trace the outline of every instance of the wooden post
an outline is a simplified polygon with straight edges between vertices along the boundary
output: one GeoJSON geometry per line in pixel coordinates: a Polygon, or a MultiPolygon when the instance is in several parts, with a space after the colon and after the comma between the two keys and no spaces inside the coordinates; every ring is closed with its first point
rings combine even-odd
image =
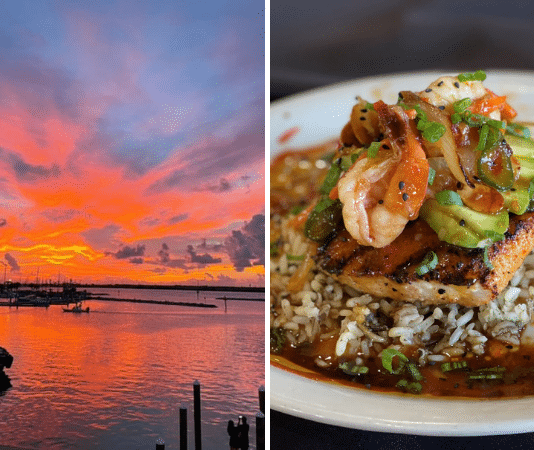
{"type": "Polygon", "coordinates": [[[180,408],[180,450],[187,450],[187,409],[183,404],[180,408]]]}
{"type": "Polygon", "coordinates": [[[195,443],[195,450],[201,450],[202,446],[201,445],[201,416],[200,393],[200,383],[197,379],[193,384],[194,390],[194,421],[195,443]]]}
{"type": "Polygon", "coordinates": [[[225,295],[224,297],[225,313],[227,312],[227,299],[225,295]]]}
{"type": "Polygon", "coordinates": [[[163,440],[161,439],[157,439],[156,444],[156,450],[165,450],[165,444],[163,440]]]}
{"type": "Polygon", "coordinates": [[[256,416],[256,449],[259,450],[265,450],[265,417],[263,413],[259,412],[256,416]]]}
{"type": "Polygon", "coordinates": [[[258,391],[259,395],[259,408],[262,413],[265,414],[265,388],[264,386],[260,386],[258,391]]]}

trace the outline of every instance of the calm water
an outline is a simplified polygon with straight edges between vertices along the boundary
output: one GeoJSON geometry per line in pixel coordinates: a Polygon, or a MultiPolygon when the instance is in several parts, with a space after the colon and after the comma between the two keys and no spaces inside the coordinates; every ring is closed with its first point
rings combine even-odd
{"type": "Polygon", "coordinates": [[[13,386],[0,396],[0,444],[18,446],[31,449],[154,449],[157,437],[164,439],[167,449],[179,449],[179,411],[181,404],[188,409],[188,448],[194,448],[193,421],[193,382],[198,379],[201,384],[202,428],[202,447],[206,450],[228,449],[227,421],[245,414],[250,425],[251,448],[255,448],[255,424],[258,408],[258,388],[264,384],[265,357],[264,332],[264,302],[228,301],[228,310],[224,312],[224,301],[214,299],[221,296],[253,298],[259,294],[235,293],[188,292],[134,290],[98,290],[109,293],[109,297],[201,302],[216,304],[217,309],[96,301],[87,301],[84,306],[90,306],[90,314],[66,314],[59,305],[46,308],[17,308],[0,307],[0,344],[14,356],[13,367],[6,370],[13,386]]]}

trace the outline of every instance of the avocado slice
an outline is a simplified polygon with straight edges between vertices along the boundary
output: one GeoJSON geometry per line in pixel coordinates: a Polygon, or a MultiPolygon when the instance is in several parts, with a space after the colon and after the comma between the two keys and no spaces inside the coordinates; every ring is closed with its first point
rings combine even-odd
{"type": "Polygon", "coordinates": [[[520,172],[520,177],[530,180],[530,179],[534,178],[534,140],[530,138],[526,138],[508,134],[504,136],[512,150],[513,156],[517,158],[521,167],[520,172]]]}
{"type": "Polygon", "coordinates": [[[524,214],[529,206],[531,198],[529,191],[529,184],[528,180],[519,179],[513,186],[512,190],[507,191],[505,192],[500,192],[504,199],[504,207],[511,213],[518,215],[524,214]]]}
{"type": "Polygon", "coordinates": [[[491,243],[502,239],[509,226],[509,219],[508,212],[504,211],[498,214],[486,214],[475,211],[465,206],[451,205],[440,205],[437,200],[431,198],[426,201],[420,209],[419,216],[428,223],[431,228],[438,234],[439,239],[451,244],[463,247],[470,248],[484,247],[491,243]]]}

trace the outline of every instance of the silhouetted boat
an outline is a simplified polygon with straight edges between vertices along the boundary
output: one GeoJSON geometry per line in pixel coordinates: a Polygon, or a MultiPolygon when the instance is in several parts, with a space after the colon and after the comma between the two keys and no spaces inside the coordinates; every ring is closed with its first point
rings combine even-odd
{"type": "Polygon", "coordinates": [[[88,308],[90,307],[82,308],[81,303],[78,303],[80,304],[76,304],[73,308],[63,308],[64,313],[65,312],[80,313],[88,313],[90,309],[88,308]]]}

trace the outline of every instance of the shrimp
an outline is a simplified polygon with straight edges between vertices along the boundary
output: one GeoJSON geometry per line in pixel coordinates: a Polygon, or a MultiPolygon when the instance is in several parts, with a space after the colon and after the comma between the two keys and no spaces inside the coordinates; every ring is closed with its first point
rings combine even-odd
{"type": "Polygon", "coordinates": [[[417,139],[409,118],[404,110],[398,106],[389,106],[381,101],[374,104],[386,137],[377,156],[373,158],[364,153],[340,179],[337,185],[339,198],[343,206],[342,213],[345,227],[354,239],[362,245],[380,248],[389,244],[400,235],[409,220],[415,219],[425,198],[428,181],[429,165],[424,151],[417,139]]]}
{"type": "MultiPolygon", "coordinates": [[[[450,114],[454,112],[452,106],[454,102],[467,98],[474,100],[480,99],[488,94],[488,90],[484,87],[482,82],[477,80],[460,82],[456,76],[445,76],[439,78],[428,86],[424,91],[417,93],[418,96],[434,106],[444,108],[450,114]]],[[[492,119],[500,120],[500,112],[496,111],[497,114],[493,114],[492,119]]]]}

